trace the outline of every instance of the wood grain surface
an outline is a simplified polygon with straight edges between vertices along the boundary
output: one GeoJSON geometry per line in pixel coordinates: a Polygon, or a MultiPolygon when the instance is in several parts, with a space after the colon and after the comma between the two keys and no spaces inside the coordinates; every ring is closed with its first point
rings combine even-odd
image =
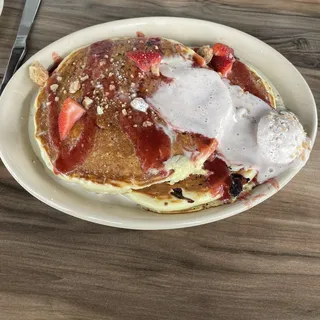
{"type": "MultiPolygon", "coordinates": [[[[320,319],[320,186],[320,142],[318,138],[308,164],[291,183],[273,197],[257,207],[234,217],[212,224],[181,230],[155,232],[122,230],[92,224],[66,215],[48,207],[27,193],[10,175],[1,163],[0,168],[0,320],[97,319],[164,319],[265,320],[320,319]]],[[[260,38],[278,50],[298,68],[307,80],[320,107],[320,0],[271,0],[267,1],[237,0],[214,1],[206,0],[110,0],[106,1],[98,0],[43,0],[29,42],[29,56],[59,38],[79,29],[103,22],[132,17],[163,15],[200,18],[232,26],[260,38]]],[[[24,4],[23,0],[5,0],[5,7],[0,20],[0,73],[2,78],[24,4]]]]}

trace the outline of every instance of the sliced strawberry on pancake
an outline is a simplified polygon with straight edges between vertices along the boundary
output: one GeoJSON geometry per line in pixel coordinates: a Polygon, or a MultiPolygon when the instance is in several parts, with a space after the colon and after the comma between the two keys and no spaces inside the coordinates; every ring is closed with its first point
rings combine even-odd
{"type": "Polygon", "coordinates": [[[231,70],[233,65],[233,61],[228,59],[224,57],[218,56],[214,56],[211,61],[210,64],[212,68],[216,71],[221,73],[223,77],[227,77],[228,74],[231,70]]]}
{"type": "Polygon", "coordinates": [[[215,43],[212,48],[215,56],[227,57],[228,58],[232,60],[233,58],[234,60],[234,50],[230,47],[224,44],[220,43],[215,43]]]}
{"type": "Polygon", "coordinates": [[[214,56],[213,57],[209,65],[216,71],[221,73],[223,75],[222,76],[226,77],[229,72],[231,71],[233,64],[235,60],[234,55],[234,50],[226,45],[220,43],[216,43],[213,47],[214,56]]]}
{"type": "Polygon", "coordinates": [[[132,51],[127,53],[127,55],[131,60],[135,62],[138,67],[143,71],[145,72],[150,71],[151,67],[160,63],[162,59],[162,57],[158,52],[146,51],[132,51]]]}
{"type": "Polygon", "coordinates": [[[60,140],[62,141],[67,137],[75,123],[79,120],[86,111],[85,110],[81,105],[71,98],[67,98],[64,102],[60,112],[58,121],[60,140]]]}

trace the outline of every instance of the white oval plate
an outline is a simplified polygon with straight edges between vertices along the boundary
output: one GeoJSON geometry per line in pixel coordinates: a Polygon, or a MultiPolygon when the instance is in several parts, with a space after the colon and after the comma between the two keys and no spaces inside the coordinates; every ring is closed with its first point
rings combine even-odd
{"type": "MultiPolygon", "coordinates": [[[[87,28],[69,35],[51,44],[36,54],[25,63],[13,77],[7,86],[0,100],[0,155],[5,165],[16,180],[29,192],[43,202],[61,211],[74,216],[97,223],[117,227],[135,229],[169,229],[193,226],[220,220],[244,211],[268,198],[279,189],[268,183],[257,187],[246,201],[239,201],[235,203],[188,214],[162,215],[145,211],[121,196],[97,195],[85,191],[78,186],[64,183],[49,176],[42,164],[35,155],[28,136],[28,118],[33,115],[29,113],[38,88],[28,79],[28,67],[32,61],[37,60],[47,67],[52,63],[51,52],[55,52],[64,57],[73,50],[100,40],[113,37],[134,36],[136,31],[141,31],[148,35],[160,36],[175,39],[187,45],[198,46],[215,42],[223,42],[234,48],[237,55],[243,58],[267,76],[279,92],[287,106],[296,113],[313,142],[316,136],[317,124],[317,116],[315,102],[310,89],[304,79],[291,63],[275,50],[266,44],[251,36],[235,29],[222,25],[201,20],[167,17],[148,17],[111,22],[87,28]]],[[[280,188],[290,181],[299,170],[290,170],[277,178],[280,188]]]]}

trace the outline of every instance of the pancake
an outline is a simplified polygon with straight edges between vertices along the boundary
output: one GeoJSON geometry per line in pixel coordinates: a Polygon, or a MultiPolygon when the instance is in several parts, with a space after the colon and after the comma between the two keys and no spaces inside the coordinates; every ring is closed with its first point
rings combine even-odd
{"type": "Polygon", "coordinates": [[[254,178],[257,172],[253,170],[241,170],[236,172],[232,172],[221,159],[213,157],[213,159],[208,159],[204,166],[207,170],[207,175],[191,175],[186,179],[172,185],[168,183],[155,184],[149,187],[131,192],[125,195],[130,199],[140,205],[145,209],[160,213],[185,213],[198,211],[202,209],[221,205],[227,203],[232,203],[239,197],[246,195],[255,185],[254,178]]]}
{"type": "Polygon", "coordinates": [[[94,192],[121,193],[145,187],[156,183],[167,182],[174,183],[184,179],[190,175],[203,173],[202,165],[215,149],[216,141],[194,133],[173,130],[160,115],[150,108],[144,113],[132,107],[132,101],[138,98],[147,99],[164,83],[169,83],[170,79],[162,76],[156,68],[145,71],[127,55],[133,52],[159,53],[163,59],[182,59],[193,64],[194,68],[204,67],[202,58],[191,49],[172,40],[150,37],[139,37],[108,40],[101,41],[75,51],[63,60],[41,89],[35,102],[35,136],[41,151],[41,156],[48,168],[60,178],[80,184],[94,192]],[[59,139],[59,114],[67,97],[87,108],[84,115],[74,125],[65,140],[59,139]]]}

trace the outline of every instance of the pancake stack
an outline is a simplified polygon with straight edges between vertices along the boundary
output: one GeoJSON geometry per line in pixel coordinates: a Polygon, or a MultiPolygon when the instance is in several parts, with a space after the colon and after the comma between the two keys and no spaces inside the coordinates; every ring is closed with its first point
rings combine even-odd
{"type": "Polygon", "coordinates": [[[190,131],[182,131],[176,128],[156,109],[148,102],[163,85],[170,85],[173,79],[162,74],[159,70],[159,65],[164,62],[189,63],[191,68],[202,68],[214,70],[231,85],[239,86],[245,92],[249,92],[269,104],[271,109],[275,107],[275,99],[270,85],[254,70],[233,56],[231,66],[208,46],[192,49],[176,41],[158,37],[149,37],[142,36],[134,38],[108,39],[77,50],[68,55],[51,74],[45,77],[45,72],[39,63],[32,65],[31,76],[41,87],[35,103],[35,136],[41,152],[41,158],[49,169],[61,179],[80,184],[90,191],[101,193],[121,193],[145,208],[157,212],[181,213],[194,211],[235,201],[238,197],[242,197],[255,186],[256,171],[229,167],[219,156],[216,151],[218,141],[214,138],[190,131]],[[37,78],[37,71],[41,78],[37,78]]]}

